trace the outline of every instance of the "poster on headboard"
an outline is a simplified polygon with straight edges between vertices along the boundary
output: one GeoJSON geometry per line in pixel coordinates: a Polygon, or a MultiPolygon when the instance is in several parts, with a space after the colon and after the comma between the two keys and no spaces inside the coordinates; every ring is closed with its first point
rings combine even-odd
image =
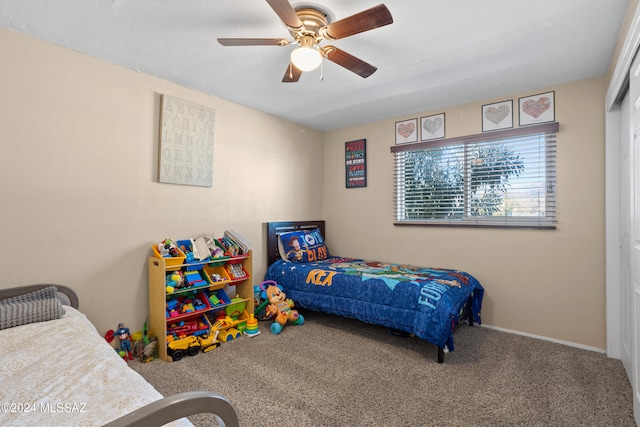
{"type": "Polygon", "coordinates": [[[366,139],[345,142],[345,164],[346,184],[346,188],[366,187],[366,139]]]}
{"type": "Polygon", "coordinates": [[[213,161],[215,118],[215,110],[207,107],[166,95],[162,95],[161,107],[159,165],[158,181],[164,183],[211,187],[213,183],[213,161]]]}

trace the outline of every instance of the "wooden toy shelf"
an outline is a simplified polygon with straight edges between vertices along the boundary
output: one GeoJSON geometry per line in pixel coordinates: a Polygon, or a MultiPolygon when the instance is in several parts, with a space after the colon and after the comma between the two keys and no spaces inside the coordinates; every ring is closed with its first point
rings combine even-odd
{"type": "Polygon", "coordinates": [[[148,261],[149,271],[149,321],[150,333],[158,337],[158,354],[160,359],[170,362],[173,360],[167,354],[166,338],[168,325],[183,320],[195,319],[203,315],[221,310],[239,301],[228,302],[221,300],[220,304],[212,304],[208,300],[204,308],[188,313],[181,313],[173,317],[167,317],[168,308],[167,303],[173,299],[180,298],[195,292],[209,294],[218,292],[226,286],[232,287],[236,292],[235,296],[246,302],[246,314],[254,314],[252,270],[252,252],[248,250],[248,254],[232,257],[228,257],[176,266],[175,261],[170,258],[149,257],[148,261]],[[178,270],[185,272],[195,270],[201,270],[201,275],[219,273],[222,279],[216,282],[207,281],[205,285],[201,285],[177,289],[167,294],[166,283],[167,275],[178,270]],[[228,273],[229,269],[240,271],[238,264],[242,267],[244,277],[233,278],[228,273]]]}

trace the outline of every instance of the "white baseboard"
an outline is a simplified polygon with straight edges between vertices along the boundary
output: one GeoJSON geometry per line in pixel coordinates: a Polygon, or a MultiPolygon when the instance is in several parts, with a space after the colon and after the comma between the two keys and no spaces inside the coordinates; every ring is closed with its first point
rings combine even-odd
{"type": "MultiPolygon", "coordinates": [[[[478,326],[496,330],[503,332],[519,335],[552,342],[569,346],[577,348],[596,352],[601,353],[606,353],[606,351],[602,349],[594,347],[584,345],[562,340],[526,333],[522,332],[489,325],[483,324],[478,326]]],[[[476,325],[473,326],[476,327],[476,325]]]]}

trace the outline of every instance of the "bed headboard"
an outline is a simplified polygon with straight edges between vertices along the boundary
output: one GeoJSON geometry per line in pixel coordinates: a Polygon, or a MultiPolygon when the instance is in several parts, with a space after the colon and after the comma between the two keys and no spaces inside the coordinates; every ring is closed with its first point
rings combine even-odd
{"type": "Polygon", "coordinates": [[[70,288],[66,286],[57,284],[35,284],[33,285],[28,285],[4,289],[0,289],[0,300],[31,292],[51,286],[55,286],[57,290],[58,296],[63,305],[67,305],[77,309],[79,306],[79,299],[76,293],[70,288]]]}
{"type": "Polygon", "coordinates": [[[278,222],[271,222],[267,223],[267,265],[269,265],[281,258],[278,247],[278,235],[284,233],[292,231],[319,228],[323,236],[325,236],[325,221],[300,221],[278,222]]]}

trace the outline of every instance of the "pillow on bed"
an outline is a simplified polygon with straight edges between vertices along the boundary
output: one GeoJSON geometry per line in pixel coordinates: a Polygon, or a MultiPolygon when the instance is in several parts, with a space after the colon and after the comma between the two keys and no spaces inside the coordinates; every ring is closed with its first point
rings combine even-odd
{"type": "Polygon", "coordinates": [[[27,324],[51,320],[58,319],[64,315],[64,310],[60,301],[57,297],[57,290],[53,285],[39,290],[9,298],[0,301],[0,330],[27,324]]]}
{"type": "Polygon", "coordinates": [[[1,302],[6,302],[29,301],[35,301],[50,298],[57,298],[57,290],[55,286],[50,286],[34,291],[7,298],[0,301],[1,302]]]}
{"type": "Polygon", "coordinates": [[[278,235],[278,245],[281,259],[292,262],[306,262],[323,260],[329,258],[329,253],[320,230],[316,228],[312,230],[302,230],[285,233],[278,235]]]}

